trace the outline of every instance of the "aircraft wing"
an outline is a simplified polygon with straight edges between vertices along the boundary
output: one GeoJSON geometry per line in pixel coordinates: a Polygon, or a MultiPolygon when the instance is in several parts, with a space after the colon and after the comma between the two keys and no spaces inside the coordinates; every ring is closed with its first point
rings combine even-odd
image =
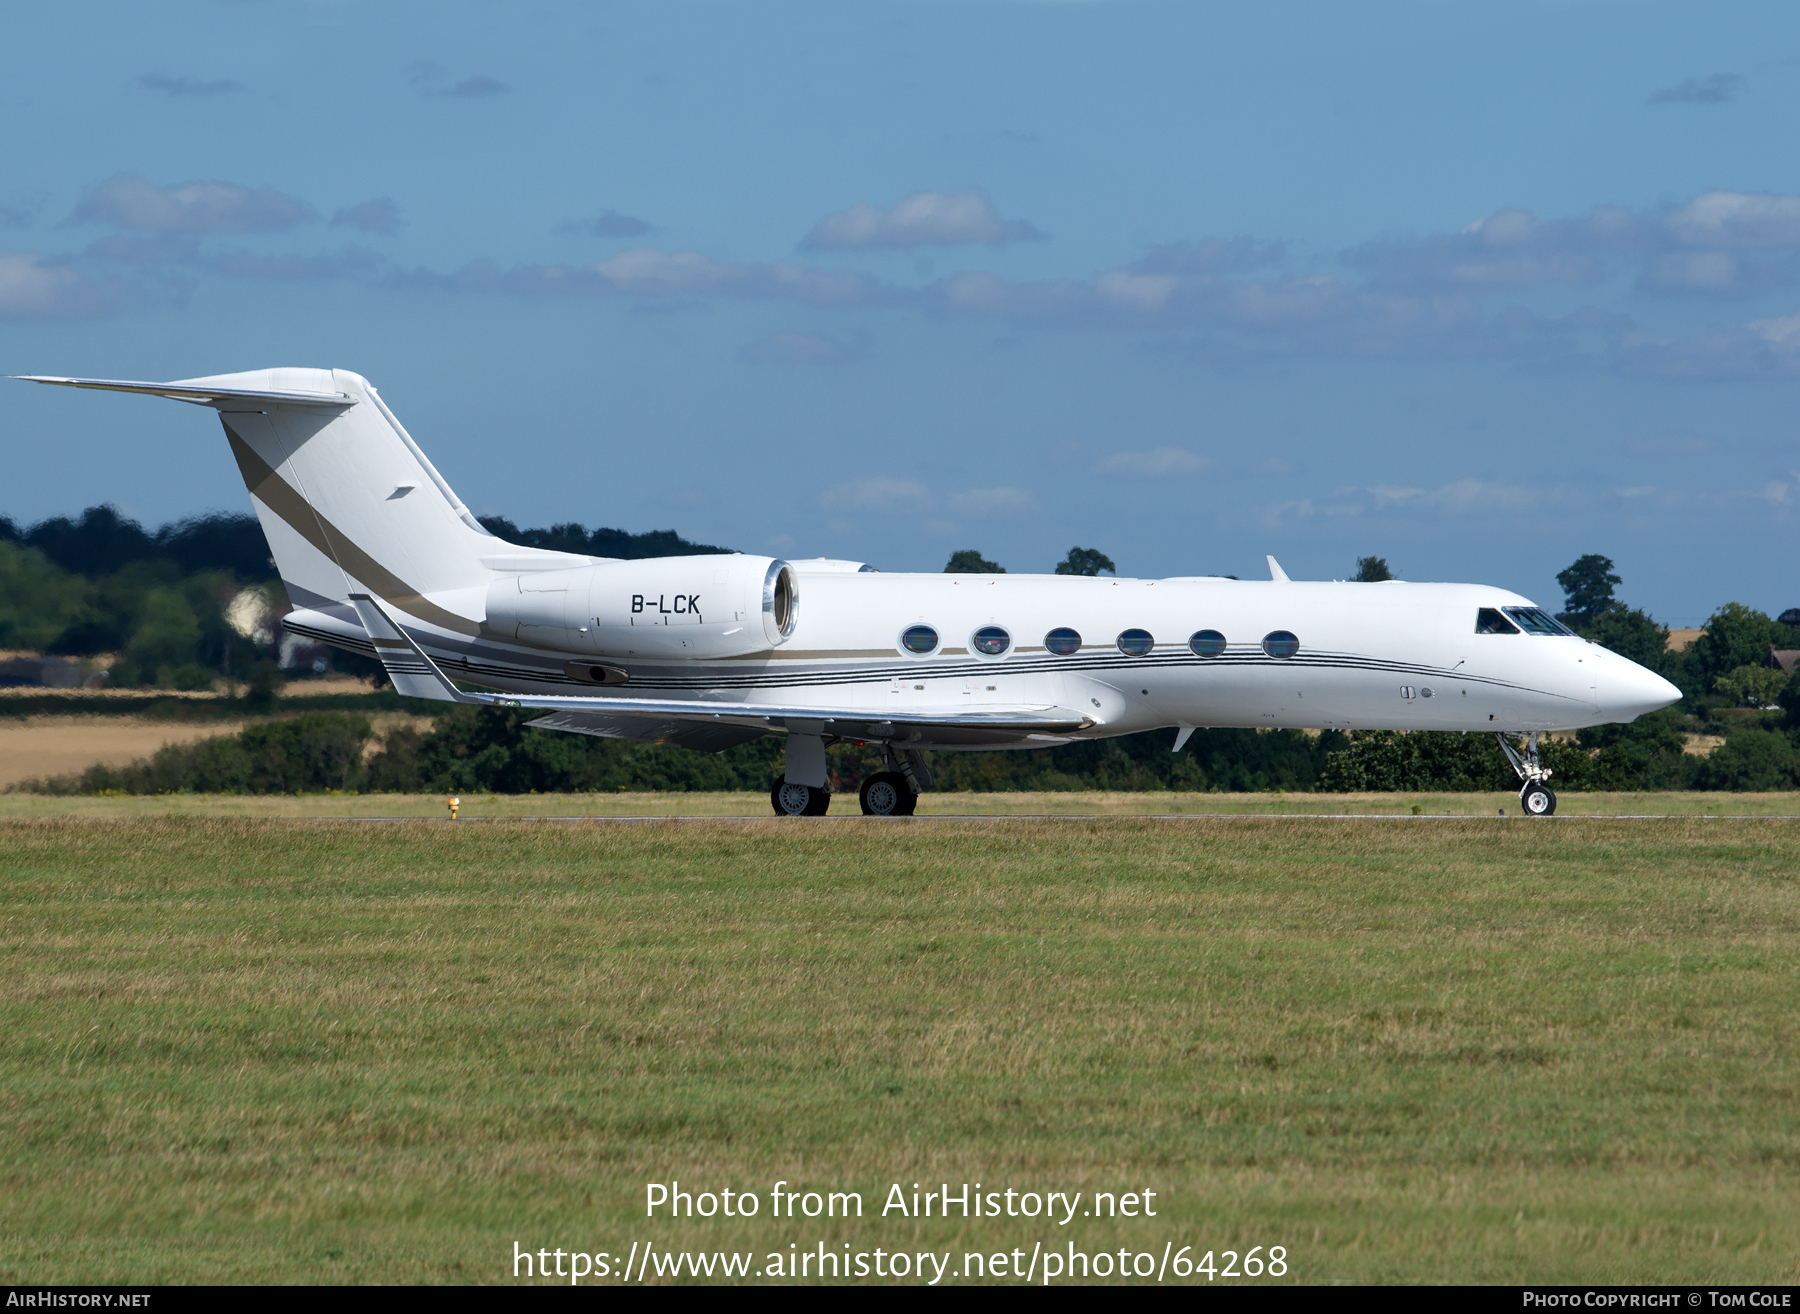
{"type": "Polygon", "coordinates": [[[846,739],[965,748],[994,747],[1036,741],[1050,748],[1095,722],[1077,711],[1046,705],[984,705],[980,707],[910,708],[902,715],[886,716],[865,708],[832,709],[815,705],[746,704],[664,699],[470,693],[458,689],[430,657],[368,594],[352,594],[349,598],[397,690],[402,695],[469,704],[539,710],[551,713],[529,724],[570,732],[719,751],[765,734],[789,731],[846,739]]]}

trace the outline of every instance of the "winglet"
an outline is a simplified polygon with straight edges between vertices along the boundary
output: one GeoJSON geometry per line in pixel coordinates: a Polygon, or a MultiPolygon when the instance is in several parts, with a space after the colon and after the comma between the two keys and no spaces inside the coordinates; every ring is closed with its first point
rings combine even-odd
{"type": "Polygon", "coordinates": [[[1288,576],[1272,555],[1267,555],[1267,560],[1273,582],[1290,582],[1288,576]]]}
{"type": "Polygon", "coordinates": [[[493,698],[467,694],[457,690],[431,658],[401,629],[392,621],[370,595],[352,593],[349,598],[397,692],[405,696],[464,703],[488,704],[493,698]]]}

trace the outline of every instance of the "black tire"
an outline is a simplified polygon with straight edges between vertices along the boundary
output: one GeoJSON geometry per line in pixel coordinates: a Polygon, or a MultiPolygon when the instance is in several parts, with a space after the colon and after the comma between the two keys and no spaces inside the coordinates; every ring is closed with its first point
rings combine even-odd
{"type": "Polygon", "coordinates": [[[774,784],[771,791],[772,806],[777,816],[826,816],[831,796],[828,789],[807,786],[778,780],[774,784]]]}
{"type": "Polygon", "coordinates": [[[1534,782],[1526,786],[1521,792],[1520,797],[1521,807],[1528,816],[1546,817],[1554,814],[1556,807],[1556,796],[1548,786],[1540,782],[1534,782]]]}
{"type": "Polygon", "coordinates": [[[874,816],[911,816],[916,808],[917,798],[903,775],[893,772],[880,772],[869,777],[864,781],[859,794],[862,814],[874,816]]]}

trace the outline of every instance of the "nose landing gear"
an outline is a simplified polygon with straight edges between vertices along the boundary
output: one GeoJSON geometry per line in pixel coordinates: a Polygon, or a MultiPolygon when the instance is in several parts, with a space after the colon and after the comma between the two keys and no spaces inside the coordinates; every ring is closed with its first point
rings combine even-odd
{"type": "Polygon", "coordinates": [[[1505,733],[1496,733],[1496,738],[1511,764],[1523,782],[1520,794],[1521,809],[1529,816],[1551,816],[1557,807],[1555,794],[1546,783],[1552,772],[1541,766],[1538,750],[1540,734],[1534,731],[1520,737],[1520,743],[1516,748],[1505,733]]]}

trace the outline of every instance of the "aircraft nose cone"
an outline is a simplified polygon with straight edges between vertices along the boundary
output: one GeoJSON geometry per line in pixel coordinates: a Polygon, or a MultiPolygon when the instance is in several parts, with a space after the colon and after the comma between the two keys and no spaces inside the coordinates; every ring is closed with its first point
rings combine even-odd
{"type": "Polygon", "coordinates": [[[1661,676],[1629,660],[1619,658],[1605,666],[1599,674],[1597,693],[1602,711],[1614,721],[1629,721],[1641,715],[1661,709],[1679,701],[1682,695],[1679,689],[1661,676]]]}

